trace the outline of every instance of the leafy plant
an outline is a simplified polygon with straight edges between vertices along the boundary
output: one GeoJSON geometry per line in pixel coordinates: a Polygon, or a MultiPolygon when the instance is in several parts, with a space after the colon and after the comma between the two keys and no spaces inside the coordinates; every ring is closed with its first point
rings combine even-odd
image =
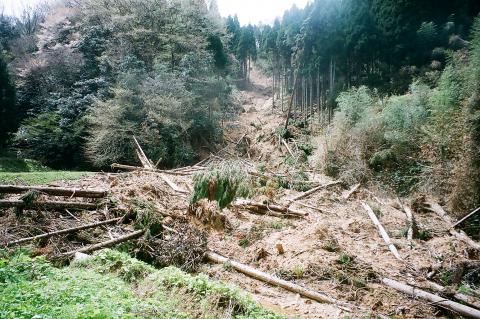
{"type": "Polygon", "coordinates": [[[204,171],[196,174],[193,176],[194,190],[191,200],[192,204],[204,198],[217,201],[221,209],[226,207],[238,197],[248,198],[251,194],[250,187],[249,188],[251,182],[250,177],[234,163],[226,163],[226,162],[214,167],[211,167],[204,171]]]}

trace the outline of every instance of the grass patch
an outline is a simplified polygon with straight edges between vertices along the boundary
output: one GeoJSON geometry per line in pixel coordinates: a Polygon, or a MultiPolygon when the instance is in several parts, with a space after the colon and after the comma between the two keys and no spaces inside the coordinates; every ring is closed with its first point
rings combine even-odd
{"type": "Polygon", "coordinates": [[[52,182],[64,180],[75,180],[80,179],[91,174],[91,172],[85,172],[63,171],[50,171],[28,172],[22,172],[18,173],[14,172],[0,172],[0,184],[15,184],[36,185],[52,183],[52,182]]]}
{"type": "Polygon", "coordinates": [[[20,254],[0,259],[0,318],[10,319],[37,318],[47,319],[54,318],[75,319],[160,318],[206,318],[271,319],[282,318],[258,306],[252,298],[238,290],[211,280],[206,275],[191,276],[174,267],[169,267],[158,270],[123,253],[111,250],[105,250],[86,260],[75,262],[70,267],[56,268],[42,258],[31,258],[24,254],[20,254]]]}

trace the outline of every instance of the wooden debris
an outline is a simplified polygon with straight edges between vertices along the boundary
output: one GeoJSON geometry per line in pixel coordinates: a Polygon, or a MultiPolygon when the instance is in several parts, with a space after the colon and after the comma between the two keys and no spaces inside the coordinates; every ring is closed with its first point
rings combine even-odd
{"type": "Polygon", "coordinates": [[[154,169],[154,165],[153,165],[145,154],[143,150],[137,140],[135,136],[133,136],[134,144],[137,154],[137,156],[142,164],[144,168],[150,169],[154,169]]]}
{"type": "Polygon", "coordinates": [[[62,210],[66,209],[77,210],[93,210],[97,209],[98,205],[93,203],[76,202],[54,201],[34,201],[30,203],[25,202],[21,200],[0,200],[0,208],[11,208],[13,207],[23,209],[34,209],[57,210],[62,210]]]}
{"type": "Polygon", "coordinates": [[[310,190],[306,192],[300,194],[288,200],[289,205],[294,202],[304,198],[318,191],[331,186],[340,184],[342,182],[340,181],[335,181],[327,184],[321,185],[310,190]]]}
{"type": "Polygon", "coordinates": [[[451,235],[452,235],[461,241],[462,241],[473,249],[480,251],[480,243],[478,243],[473,240],[464,232],[460,230],[456,230],[450,225],[452,225],[452,221],[450,217],[441,206],[437,203],[430,201],[426,203],[429,205],[431,211],[435,212],[438,215],[449,225],[449,231],[451,235]]]}
{"type": "Polygon", "coordinates": [[[106,197],[107,191],[103,190],[74,189],[67,188],[51,187],[24,186],[9,185],[0,185],[0,193],[9,194],[18,194],[30,191],[37,191],[44,194],[55,196],[77,197],[92,198],[101,198],[106,197]]]}
{"type": "Polygon", "coordinates": [[[361,183],[357,184],[350,189],[343,197],[343,198],[347,200],[360,188],[361,184],[359,184],[361,183]]]}
{"type": "Polygon", "coordinates": [[[139,230],[124,236],[115,239],[100,243],[89,246],[84,247],[77,250],[64,253],[63,253],[58,257],[69,257],[76,254],[77,253],[88,253],[96,251],[105,248],[114,246],[123,242],[124,242],[141,237],[145,232],[145,230],[139,230]]]}
{"type": "Polygon", "coordinates": [[[480,207],[479,207],[458,221],[454,224],[453,223],[452,228],[454,228],[461,224],[468,219],[476,214],[480,212],[480,207]]]}
{"type": "MultiPolygon", "coordinates": [[[[480,309],[480,300],[477,298],[462,293],[454,292],[453,291],[452,297],[470,306],[475,308],[480,309]]],[[[447,293],[448,295],[448,289],[434,282],[429,281],[425,281],[425,285],[430,289],[437,292],[442,293],[447,293]]]]}
{"type": "Polygon", "coordinates": [[[393,254],[398,260],[402,260],[402,259],[397,250],[395,246],[391,241],[390,237],[389,236],[369,205],[365,203],[362,203],[362,204],[364,208],[367,212],[370,218],[378,230],[383,239],[388,246],[390,250],[393,254]]]}
{"type": "Polygon", "coordinates": [[[238,200],[231,205],[237,207],[244,208],[258,212],[262,211],[271,213],[272,215],[282,217],[287,217],[291,216],[296,217],[304,217],[308,215],[308,213],[287,207],[278,205],[270,204],[265,204],[242,199],[243,200],[238,200]]]}
{"type": "Polygon", "coordinates": [[[7,246],[12,246],[17,245],[28,242],[60,235],[71,233],[87,229],[98,227],[103,225],[112,224],[120,221],[123,218],[117,218],[89,224],[83,225],[76,227],[47,233],[31,237],[24,238],[7,243],[7,246]]]}
{"type": "Polygon", "coordinates": [[[452,301],[438,296],[420,289],[388,278],[382,279],[383,284],[398,291],[402,292],[411,296],[422,299],[428,301],[433,305],[447,309],[452,311],[457,314],[467,317],[471,318],[480,319],[480,310],[475,309],[452,301]]]}
{"type": "Polygon", "coordinates": [[[228,263],[232,267],[238,271],[256,279],[260,280],[269,284],[280,287],[292,292],[297,293],[303,296],[319,302],[326,303],[341,305],[345,305],[343,303],[332,297],[319,292],[313,291],[295,284],[275,277],[269,274],[227,258],[220,255],[211,251],[207,251],[206,255],[209,260],[216,263],[221,263],[223,264],[228,263]]]}
{"type": "Polygon", "coordinates": [[[282,142],[291,156],[294,157],[294,155],[288,144],[285,140],[286,139],[282,139],[282,142]]]}
{"type": "MultiPolygon", "coordinates": [[[[114,163],[111,166],[112,169],[115,169],[127,171],[142,171],[156,173],[161,173],[169,175],[188,176],[192,175],[195,171],[191,170],[192,171],[171,170],[166,170],[152,169],[143,167],[126,165],[114,163]]],[[[201,169],[196,169],[199,170],[201,169]]]]}
{"type": "Polygon", "coordinates": [[[415,221],[412,210],[411,209],[409,206],[405,206],[403,207],[407,218],[408,229],[407,232],[407,239],[410,243],[410,247],[411,245],[411,243],[415,235],[416,231],[416,226],[415,221]]]}

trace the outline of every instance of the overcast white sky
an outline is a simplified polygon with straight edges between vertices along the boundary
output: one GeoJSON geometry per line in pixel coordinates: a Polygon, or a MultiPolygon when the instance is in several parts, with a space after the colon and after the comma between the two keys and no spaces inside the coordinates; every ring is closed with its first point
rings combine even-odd
{"type": "MultiPolygon", "coordinates": [[[[301,8],[303,8],[310,0],[217,0],[220,12],[222,16],[225,16],[237,14],[242,25],[250,23],[255,24],[261,22],[265,24],[273,22],[276,17],[281,17],[284,11],[290,8],[294,4],[301,8]]],[[[11,14],[20,13],[25,6],[31,6],[44,1],[45,0],[0,0],[0,8],[4,7],[6,13],[11,14]]]]}

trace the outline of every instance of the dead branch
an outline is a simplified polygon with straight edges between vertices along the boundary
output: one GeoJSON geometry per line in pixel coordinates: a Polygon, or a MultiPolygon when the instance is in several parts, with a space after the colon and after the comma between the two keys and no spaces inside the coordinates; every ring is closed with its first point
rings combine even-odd
{"type": "Polygon", "coordinates": [[[361,185],[360,183],[356,185],[351,188],[352,189],[348,191],[343,197],[348,200],[359,188],[361,185]]]}
{"type": "MultiPolygon", "coordinates": [[[[465,294],[456,292],[453,292],[452,296],[456,299],[470,306],[475,308],[480,309],[480,301],[472,296],[469,296],[465,294]]],[[[434,282],[429,281],[425,281],[425,283],[426,287],[434,291],[441,293],[448,293],[448,289],[434,282]]]]}
{"type": "Polygon", "coordinates": [[[70,209],[73,210],[92,210],[97,209],[98,205],[93,203],[74,202],[56,201],[36,201],[29,203],[27,203],[21,200],[0,200],[0,208],[10,208],[35,209],[58,210],[70,209]]]}
{"type": "Polygon", "coordinates": [[[402,260],[402,259],[397,250],[395,246],[391,241],[390,237],[389,236],[369,205],[365,203],[362,203],[362,204],[364,208],[367,212],[370,218],[378,230],[383,239],[388,246],[390,250],[393,254],[398,260],[402,260]]]}
{"type": "Polygon", "coordinates": [[[269,284],[280,287],[292,292],[297,293],[303,296],[319,302],[326,303],[334,304],[344,306],[345,304],[330,296],[314,291],[308,289],[284,280],[275,277],[269,274],[227,258],[220,255],[211,251],[207,251],[206,255],[209,260],[216,263],[227,264],[231,266],[238,271],[256,279],[260,280],[269,284]]]}
{"type": "Polygon", "coordinates": [[[282,217],[286,217],[290,216],[295,217],[305,217],[309,213],[298,210],[283,206],[272,204],[265,204],[242,199],[243,200],[238,200],[232,204],[232,206],[241,208],[245,208],[257,212],[263,211],[272,213],[272,215],[282,217]],[[281,213],[279,215],[274,213],[281,213]]]}
{"type": "Polygon", "coordinates": [[[426,203],[429,205],[429,209],[434,212],[442,218],[445,222],[448,225],[450,234],[452,235],[461,241],[462,241],[473,249],[480,251],[480,244],[471,239],[466,233],[460,230],[458,231],[454,229],[451,225],[452,225],[452,221],[450,217],[441,206],[437,203],[430,201],[426,203]]]}
{"type": "Polygon", "coordinates": [[[478,213],[480,212],[480,207],[476,209],[458,221],[454,224],[453,223],[452,228],[454,228],[456,227],[462,223],[466,220],[478,213]]]}
{"type": "Polygon", "coordinates": [[[12,246],[17,245],[28,242],[60,235],[76,232],[87,229],[98,227],[104,225],[115,223],[123,219],[121,218],[117,218],[94,223],[89,224],[71,228],[57,231],[47,233],[31,237],[24,238],[20,239],[7,243],[7,246],[12,246]]]}
{"type": "Polygon", "coordinates": [[[285,140],[286,139],[282,139],[282,142],[291,156],[294,157],[294,155],[288,144],[285,140]]]}
{"type": "Polygon", "coordinates": [[[139,230],[124,236],[119,237],[115,239],[96,244],[88,246],[72,251],[64,253],[63,253],[58,257],[68,257],[76,254],[77,253],[88,253],[96,251],[104,248],[111,247],[124,242],[141,237],[145,232],[145,230],[139,230]]]}
{"type": "Polygon", "coordinates": [[[306,192],[300,194],[288,200],[288,205],[290,205],[294,202],[304,198],[318,191],[331,186],[336,185],[341,183],[341,181],[335,181],[327,184],[321,185],[310,190],[306,192]]]}
{"type": "Polygon", "coordinates": [[[410,243],[410,247],[411,245],[411,243],[415,234],[416,226],[415,221],[412,210],[411,209],[409,206],[403,206],[407,219],[408,226],[407,235],[407,239],[410,243]]]}
{"type": "Polygon", "coordinates": [[[383,284],[398,291],[402,292],[411,296],[425,300],[431,302],[433,305],[447,309],[466,317],[480,319],[480,311],[475,309],[452,301],[438,296],[434,294],[425,291],[394,280],[387,278],[382,279],[383,284]]]}
{"type": "Polygon", "coordinates": [[[56,196],[80,197],[89,198],[101,198],[106,197],[107,191],[103,190],[96,190],[76,189],[49,187],[26,186],[6,185],[0,185],[0,193],[9,194],[18,194],[34,190],[44,194],[56,196]]]}
{"type": "Polygon", "coordinates": [[[154,165],[153,165],[145,154],[143,150],[137,140],[135,136],[133,136],[134,144],[137,154],[138,157],[144,168],[150,169],[154,169],[154,165]]]}
{"type": "Polygon", "coordinates": [[[114,163],[111,166],[112,169],[115,169],[127,171],[142,171],[156,173],[163,173],[168,175],[189,176],[193,174],[193,171],[188,171],[182,172],[184,171],[168,170],[164,170],[145,168],[143,167],[126,165],[114,163]]]}
{"type": "Polygon", "coordinates": [[[175,183],[162,173],[159,174],[163,181],[169,185],[173,190],[179,193],[185,194],[189,194],[189,192],[182,189],[175,183]]]}

